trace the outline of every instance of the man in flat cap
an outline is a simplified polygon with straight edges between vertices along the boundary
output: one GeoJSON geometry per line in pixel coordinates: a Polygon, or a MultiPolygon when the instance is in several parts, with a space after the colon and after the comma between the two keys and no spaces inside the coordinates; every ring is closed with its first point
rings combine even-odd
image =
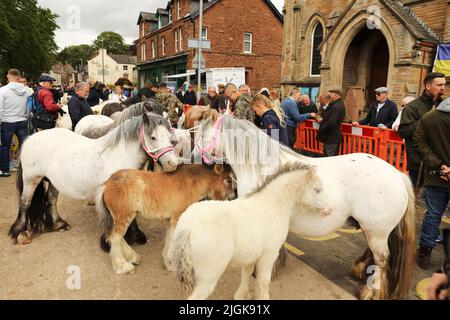
{"type": "Polygon", "coordinates": [[[363,119],[359,121],[354,121],[352,125],[368,125],[374,127],[379,127],[383,129],[387,128],[391,129],[393,124],[397,118],[398,114],[398,109],[396,104],[388,98],[388,89],[385,87],[380,87],[375,90],[376,94],[376,102],[372,103],[369,108],[367,116],[363,119]]]}
{"type": "Polygon", "coordinates": [[[219,84],[218,87],[218,104],[220,112],[222,113],[226,110],[227,106],[226,102],[226,98],[224,94],[225,89],[225,85],[223,84],[219,84]]]}
{"type": "Polygon", "coordinates": [[[342,135],[341,126],[345,118],[346,114],[345,106],[342,100],[343,96],[343,92],[339,87],[328,91],[331,98],[331,102],[324,112],[324,117],[321,123],[316,139],[324,144],[324,157],[330,157],[339,155],[339,150],[342,140],[342,135]]]}
{"type": "Polygon", "coordinates": [[[58,117],[58,113],[62,113],[61,105],[55,102],[54,94],[52,93],[53,83],[56,79],[47,74],[42,74],[39,79],[39,86],[37,90],[36,90],[38,106],[33,115],[32,122],[35,128],[39,130],[55,128],[56,120],[58,117]]]}

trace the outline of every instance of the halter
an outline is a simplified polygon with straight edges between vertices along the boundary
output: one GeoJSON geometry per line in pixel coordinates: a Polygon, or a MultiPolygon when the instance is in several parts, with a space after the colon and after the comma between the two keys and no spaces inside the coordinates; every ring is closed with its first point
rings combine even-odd
{"type": "MultiPolygon", "coordinates": [[[[148,147],[148,142],[146,138],[145,133],[144,127],[142,127],[140,135],[140,141],[143,149],[146,153],[147,155],[153,159],[155,164],[156,164],[161,157],[170,152],[174,151],[174,149],[172,145],[160,148],[161,149],[150,150],[148,147]]],[[[173,132],[173,129],[170,131],[173,132]]]]}
{"type": "Polygon", "coordinates": [[[224,116],[220,116],[215,125],[213,131],[214,129],[213,137],[210,143],[207,147],[203,148],[204,147],[200,146],[198,140],[196,143],[196,147],[199,151],[201,155],[203,160],[206,164],[210,165],[214,164],[214,162],[219,160],[219,158],[217,158],[211,155],[211,151],[213,151],[217,146],[219,144],[221,131],[223,126],[224,116]],[[211,158],[211,160],[209,159],[204,155],[208,153],[211,158]]]}

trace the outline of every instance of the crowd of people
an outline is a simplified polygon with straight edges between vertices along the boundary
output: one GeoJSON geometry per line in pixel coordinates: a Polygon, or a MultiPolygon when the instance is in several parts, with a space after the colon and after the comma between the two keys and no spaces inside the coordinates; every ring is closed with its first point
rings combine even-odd
{"type": "MultiPolygon", "coordinates": [[[[385,86],[375,89],[376,99],[369,107],[365,118],[351,123],[355,126],[366,125],[383,129],[395,129],[405,141],[409,172],[412,183],[418,188],[424,185],[427,210],[423,222],[417,258],[418,267],[429,270],[432,252],[440,235],[439,231],[441,220],[447,208],[450,198],[450,101],[441,99],[445,92],[446,77],[440,73],[431,73],[425,77],[423,94],[417,98],[408,96],[403,99],[400,114],[397,105],[389,97],[389,90],[385,86]]],[[[215,87],[209,87],[206,94],[197,101],[197,95],[190,84],[184,93],[181,86],[175,94],[182,103],[188,105],[207,105],[221,113],[233,114],[236,118],[250,121],[283,144],[294,149],[297,139],[297,130],[299,123],[314,118],[319,124],[317,140],[323,144],[323,157],[338,156],[342,139],[341,125],[346,121],[346,109],[344,103],[344,91],[340,88],[334,88],[318,95],[317,100],[318,105],[298,88],[293,88],[286,99],[281,100],[279,93],[276,89],[261,88],[254,96],[250,87],[245,84],[238,87],[231,83],[218,85],[217,92],[215,87]]],[[[0,88],[0,111],[1,133],[0,160],[0,177],[9,177],[11,169],[10,149],[13,135],[17,137],[20,146],[30,132],[30,111],[32,111],[31,124],[38,131],[53,128],[59,113],[63,113],[61,103],[62,91],[54,88],[55,79],[45,73],[34,88],[30,88],[18,69],[10,69],[7,74],[8,84],[0,88]]],[[[165,83],[158,85],[148,83],[138,91],[125,75],[116,82],[113,91],[100,82],[71,84],[64,90],[70,97],[68,108],[74,129],[77,123],[85,116],[93,114],[91,107],[110,99],[118,103],[131,98],[139,102],[143,96],[150,98],[163,91],[171,92],[165,83]]],[[[442,289],[440,294],[434,294],[433,298],[443,298],[444,288],[449,285],[446,274],[435,275],[433,287],[442,289]]]]}

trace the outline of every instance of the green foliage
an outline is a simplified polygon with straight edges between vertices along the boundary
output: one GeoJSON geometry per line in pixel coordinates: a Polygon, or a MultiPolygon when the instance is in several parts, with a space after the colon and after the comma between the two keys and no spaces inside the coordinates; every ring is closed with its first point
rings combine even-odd
{"type": "Polygon", "coordinates": [[[81,58],[84,66],[88,60],[92,59],[96,52],[96,49],[92,46],[85,44],[81,45],[75,45],[67,47],[58,53],[57,57],[57,61],[65,64],[67,63],[72,65],[75,69],[81,65],[81,58]]]}
{"type": "Polygon", "coordinates": [[[56,22],[57,15],[53,14],[50,10],[39,7],[36,0],[1,0],[0,5],[0,69],[2,79],[9,68],[17,68],[23,72],[27,78],[36,80],[42,72],[49,70],[54,63],[57,47],[54,39],[55,35],[54,33],[58,26],[56,22]]]}
{"type": "Polygon", "coordinates": [[[129,51],[129,46],[125,42],[123,37],[119,34],[114,32],[107,31],[101,33],[94,42],[93,45],[96,50],[103,48],[107,49],[107,53],[118,54],[127,54],[129,51]]]}

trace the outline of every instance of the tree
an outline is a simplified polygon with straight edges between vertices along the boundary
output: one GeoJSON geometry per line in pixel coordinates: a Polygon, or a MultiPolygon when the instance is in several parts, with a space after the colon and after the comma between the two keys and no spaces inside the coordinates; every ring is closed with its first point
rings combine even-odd
{"type": "Polygon", "coordinates": [[[64,64],[70,64],[75,69],[81,65],[81,60],[83,61],[83,65],[95,55],[96,49],[92,46],[87,44],[78,45],[68,46],[58,53],[56,60],[64,64]]]}
{"type": "Polygon", "coordinates": [[[124,38],[120,34],[110,31],[102,32],[94,41],[93,45],[96,50],[103,48],[107,49],[107,53],[118,54],[127,54],[129,51],[129,46],[125,42],[124,38]]]}
{"type": "Polygon", "coordinates": [[[53,14],[50,10],[39,7],[36,0],[2,0],[0,3],[0,69],[3,77],[7,69],[12,68],[17,68],[23,72],[28,77],[35,80],[41,73],[50,69],[54,62],[57,48],[54,38],[54,33],[58,26],[56,22],[57,15],[53,14]]]}

